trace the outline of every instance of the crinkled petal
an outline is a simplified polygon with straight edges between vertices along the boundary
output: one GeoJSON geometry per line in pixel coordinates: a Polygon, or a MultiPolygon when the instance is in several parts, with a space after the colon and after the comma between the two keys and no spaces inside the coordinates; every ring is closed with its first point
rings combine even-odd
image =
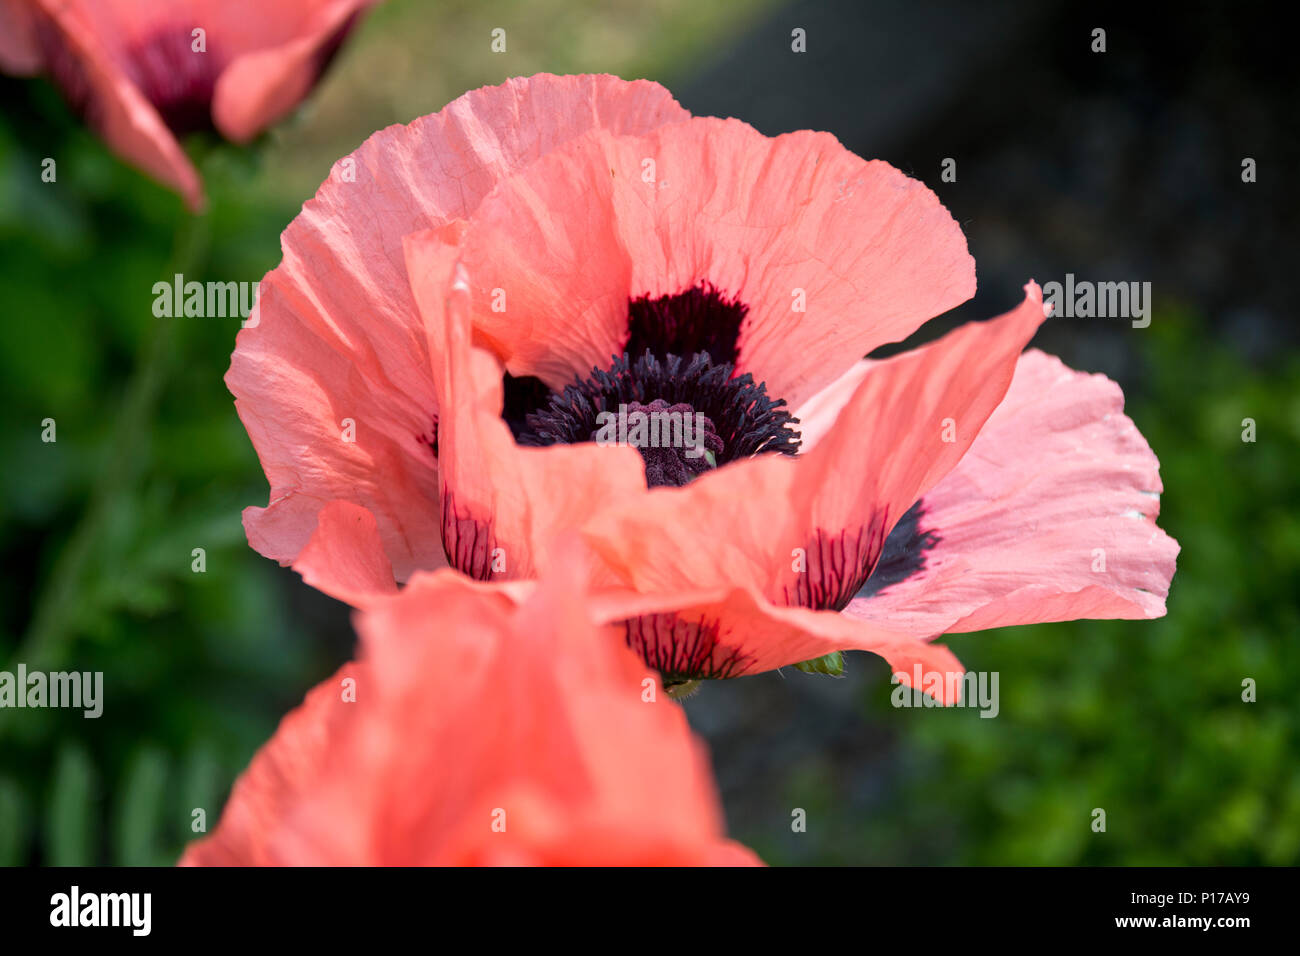
{"type": "Polygon", "coordinates": [[[873,567],[888,532],[909,507],[956,465],[1008,388],[1020,352],[1044,318],[1039,288],[1030,282],[1022,305],[993,321],[968,324],[933,343],[883,362],[855,388],[829,433],[809,454],[793,459],[773,454],[727,465],[680,488],[655,488],[640,501],[610,503],[584,525],[583,534],[616,581],[648,594],[735,585],[752,588],[778,604],[842,608],[857,590],[843,591],[873,567]]]}
{"type": "Polygon", "coordinates": [[[749,307],[737,339],[738,369],[766,382],[769,394],[793,404],[812,394],[877,346],[905,338],[926,320],[966,300],[975,289],[974,266],[960,228],[930,190],[881,161],[867,162],[848,152],[829,134],[806,131],[768,138],[738,120],[695,118],[634,137],[599,130],[576,140],[501,183],[476,212],[465,240],[463,262],[471,278],[475,327],[516,375],[536,375],[556,389],[608,362],[627,342],[629,298],[674,295],[706,282],[749,307]]]}
{"type": "Polygon", "coordinates": [[[932,343],[882,362],[859,385],[840,412],[830,433],[799,461],[800,478],[791,507],[806,516],[808,572],[784,577],[783,592],[801,598],[790,602],[842,607],[854,593],[845,589],[873,567],[883,548],[884,539],[914,502],[957,466],[1010,386],[1018,357],[1044,319],[1040,288],[1033,281],[1025,286],[1025,299],[1017,308],[991,321],[966,324],[932,343]]]}
{"type": "Polygon", "coordinates": [[[241,331],[226,380],[271,484],[270,504],[245,513],[250,543],[266,556],[292,563],[309,539],[322,505],[337,498],[363,505],[375,515],[385,550],[399,580],[442,563],[437,466],[432,444],[439,410],[427,338],[405,271],[401,237],[468,215],[499,178],[592,127],[637,133],[686,115],[660,85],[605,76],[560,77],[541,75],[467,93],[437,114],[375,134],[353,154],[336,164],[330,177],[282,236],[284,261],[263,280],[255,325],[241,331]],[[344,417],[356,423],[355,442],[340,440],[344,417]]]}
{"type": "Polygon", "coordinates": [[[1179,545],[1155,524],[1162,487],[1156,457],[1131,420],[1123,414],[1123,397],[1118,385],[1103,376],[1072,371],[1054,357],[1031,350],[1020,358],[1010,390],[955,469],[924,496],[920,525],[938,537],[920,572],[850,604],[846,612],[870,623],[892,626],[920,635],[1084,618],[1151,618],[1163,615],[1179,545]]]}
{"type": "Polygon", "coordinates": [[[517,446],[502,417],[504,368],[492,352],[473,346],[467,310],[468,292],[457,258],[464,224],[455,223],[441,230],[407,236],[407,261],[417,302],[427,321],[440,407],[447,410],[438,423],[443,511],[443,538],[451,565],[477,578],[497,580],[537,576],[548,566],[547,550],[559,534],[585,520],[594,503],[611,497],[627,499],[645,490],[644,462],[634,449],[584,444],[531,448],[517,446]]]}
{"type": "Polygon", "coordinates": [[[385,553],[374,515],[364,507],[337,499],[325,506],[319,513],[316,528],[294,565],[307,584],[322,592],[356,607],[363,607],[377,598],[397,593],[392,567],[385,553]]]}

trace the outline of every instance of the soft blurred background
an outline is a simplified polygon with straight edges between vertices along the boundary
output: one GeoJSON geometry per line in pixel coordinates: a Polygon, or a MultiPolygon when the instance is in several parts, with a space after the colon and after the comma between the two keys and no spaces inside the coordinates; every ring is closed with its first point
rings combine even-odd
{"type": "Polygon", "coordinates": [[[0,863],[169,863],[178,856],[196,806],[214,823],[231,782],[286,711],[351,653],[348,612],[247,547],[238,516],[245,505],[266,503],[267,485],[223,383],[238,319],[154,319],[152,286],[185,262],[187,278],[255,281],[279,261],[278,235],[338,159],[376,129],[435,111],[465,90],[529,72],[608,72],[663,81],[693,113],[739,116],[769,134],[806,127],[830,130],[858,154],[885,159],[932,186],[966,230],[979,270],[980,294],[920,336],[1010,307],[1026,278],[1152,281],[1156,308],[1149,329],[1114,319],[1058,319],[1035,343],[1124,385],[1128,412],[1159,455],[1165,487],[1160,524],[1183,544],[1166,618],[1155,622],[1080,622],[957,636],[949,642],[969,669],[1000,672],[1001,711],[892,709],[884,662],[852,654],[843,680],[787,672],[709,685],[687,704],[693,724],[709,739],[732,833],[773,864],[1293,864],[1300,861],[1300,481],[1300,367],[1292,283],[1300,260],[1296,60],[1267,7],[1241,4],[1145,11],[1134,4],[970,3],[954,0],[505,2],[390,0],[360,27],[305,107],[248,151],[199,143],[211,212],[188,225],[179,200],[112,158],[45,81],[0,78],[0,513],[0,668],[104,670],[106,716],[88,721],[77,711],[0,711],[0,863]],[[39,181],[45,156],[58,157],[58,183],[39,181]],[[507,29],[507,53],[488,51],[492,28],[507,29]],[[1092,28],[1107,29],[1107,52],[1090,52],[1092,28]],[[807,30],[807,53],[790,52],[793,28],[807,30]],[[957,159],[957,182],[940,181],[943,158],[957,159]],[[791,832],[792,809],[807,810],[807,833],[791,832]],[[1257,160],[1258,182],[1242,183],[1244,157],[1257,160]],[[1093,808],[1107,810],[1107,832],[1091,831],[1093,808]],[[57,443],[40,440],[45,418],[57,421],[57,443]],[[1258,702],[1241,701],[1244,678],[1258,684],[1258,702]],[[1242,442],[1242,419],[1257,422],[1257,441],[1242,442]],[[202,547],[207,571],[192,572],[192,549],[202,547]]]}

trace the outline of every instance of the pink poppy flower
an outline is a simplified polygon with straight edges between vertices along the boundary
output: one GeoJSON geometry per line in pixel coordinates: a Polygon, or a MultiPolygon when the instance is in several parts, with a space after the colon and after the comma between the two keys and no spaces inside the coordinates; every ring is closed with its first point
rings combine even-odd
{"type": "Polygon", "coordinates": [[[241,331],[227,380],[272,485],[270,506],[245,511],[249,542],[325,591],[360,606],[421,569],[447,564],[477,579],[534,578],[553,562],[556,536],[576,527],[596,557],[592,578],[600,620],[622,622],[628,642],[671,682],[755,673],[849,649],[874,650],[901,673],[961,671],[953,654],[931,639],[944,632],[1080,617],[1148,618],[1162,615],[1178,545],[1155,526],[1161,488],[1155,456],[1125,416],[1118,387],[1024,348],[1045,317],[1040,290],[1031,282],[1016,309],[883,362],[860,359],[972,295],[975,270],[960,229],[930,190],[884,163],[860,160],[823,132],[766,137],[739,121],[689,117],[658,85],[599,77],[538,76],[467,94],[436,115],[376,134],[340,166],[284,234],[285,261],[262,282],[257,326],[241,331]],[[601,443],[602,414],[619,409],[689,409],[697,440],[656,447],[601,443]]]}
{"type": "Polygon", "coordinates": [[[181,865],[757,865],[753,853],[726,838],[704,744],[693,738],[679,705],[665,695],[659,682],[609,628],[597,628],[579,599],[580,582],[538,587],[517,603],[505,587],[479,584],[446,570],[416,577],[401,595],[373,606],[358,617],[363,655],[311,691],[236,783],[216,831],[186,851],[181,865]]]}
{"type": "Polygon", "coordinates": [[[0,0],[0,70],[21,75],[47,71],[72,105],[121,157],[182,195],[194,210],[203,206],[200,178],[176,137],[212,127],[230,141],[246,142],[291,110],[310,92],[360,14],[377,0],[292,0],[275,3],[233,0],[0,0]]]}

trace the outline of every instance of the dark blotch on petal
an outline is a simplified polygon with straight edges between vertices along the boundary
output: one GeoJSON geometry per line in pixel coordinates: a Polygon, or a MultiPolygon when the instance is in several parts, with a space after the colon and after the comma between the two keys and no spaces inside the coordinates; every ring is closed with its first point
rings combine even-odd
{"type": "Polygon", "coordinates": [[[718,642],[721,624],[718,620],[688,619],[674,613],[660,613],[630,619],[624,622],[628,646],[638,653],[649,666],[659,671],[665,684],[702,679],[723,679],[738,676],[752,659],[737,648],[719,649],[718,642]]]}
{"type": "Polygon", "coordinates": [[[923,529],[923,520],[926,514],[923,500],[918,500],[903,516],[887,537],[882,553],[874,569],[855,597],[871,597],[889,586],[900,583],[923,570],[926,564],[926,552],[934,547],[941,539],[934,529],[923,529]]]}
{"type": "Polygon", "coordinates": [[[793,573],[793,584],[785,589],[783,597],[786,604],[820,610],[843,610],[869,575],[883,549],[887,516],[882,514],[871,525],[830,534],[819,530],[805,548],[805,571],[793,573]]]}
{"type": "Polygon", "coordinates": [[[442,497],[441,526],[443,546],[450,566],[475,579],[484,581],[492,579],[493,553],[498,546],[490,525],[473,517],[457,507],[454,496],[445,488],[442,497]]]}
{"type": "Polygon", "coordinates": [[[709,355],[714,365],[735,365],[738,357],[738,338],[741,325],[748,311],[748,306],[725,296],[709,283],[705,282],[684,292],[652,298],[642,296],[629,302],[629,335],[624,350],[633,363],[648,351],[662,360],[669,355],[690,356],[703,352],[709,355]]]}
{"type": "Polygon", "coordinates": [[[821,610],[843,610],[854,597],[868,597],[919,572],[925,565],[925,553],[940,539],[934,530],[922,530],[925,512],[923,501],[918,501],[901,518],[887,536],[883,532],[888,523],[888,514],[882,514],[868,526],[831,535],[819,531],[806,549],[806,571],[794,573],[792,584],[785,589],[783,596],[787,604],[821,610]]]}

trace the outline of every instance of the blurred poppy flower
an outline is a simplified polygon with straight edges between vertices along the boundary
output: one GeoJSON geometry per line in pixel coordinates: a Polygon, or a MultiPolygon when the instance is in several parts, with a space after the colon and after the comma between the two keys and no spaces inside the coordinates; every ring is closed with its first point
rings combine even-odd
{"type": "Polygon", "coordinates": [[[0,0],[0,69],[20,75],[47,72],[71,104],[121,157],[181,194],[193,209],[203,207],[200,177],[178,143],[177,136],[212,128],[231,141],[246,142],[291,110],[309,93],[363,10],[377,0],[290,0],[275,3],[235,0],[0,0]]]}
{"type": "Polygon", "coordinates": [[[250,542],[327,592],[360,605],[421,569],[449,565],[477,579],[533,578],[550,564],[555,536],[575,526],[598,558],[593,575],[602,620],[622,621],[627,641],[671,682],[754,673],[855,648],[881,653],[899,673],[961,671],[951,652],[930,640],[943,632],[1079,617],[1159,617],[1178,546],[1154,525],[1161,487],[1155,457],[1124,414],[1118,387],[1024,348],[1045,316],[1040,289],[1031,282],[1016,309],[885,361],[860,359],[972,295],[975,269],[959,227],[930,190],[884,163],[862,161],[824,132],[765,137],[739,121],[689,117],[658,85],[599,77],[538,76],[467,94],[436,115],[376,134],[340,166],[284,234],[285,261],[262,282],[257,326],[241,331],[227,381],[272,484],[271,505],[244,513],[250,542]],[[621,408],[682,409],[702,430],[696,444],[600,444],[601,417],[621,408]],[[351,521],[345,502],[368,510],[374,523],[351,521]]]}
{"type": "Polygon", "coordinates": [[[362,656],[311,691],[237,781],[216,831],[187,850],[181,865],[756,865],[752,852],[726,839],[705,748],[692,736],[682,711],[616,634],[592,624],[575,585],[540,587],[525,595],[444,571],[415,577],[399,596],[377,604],[358,617],[362,656]]]}

